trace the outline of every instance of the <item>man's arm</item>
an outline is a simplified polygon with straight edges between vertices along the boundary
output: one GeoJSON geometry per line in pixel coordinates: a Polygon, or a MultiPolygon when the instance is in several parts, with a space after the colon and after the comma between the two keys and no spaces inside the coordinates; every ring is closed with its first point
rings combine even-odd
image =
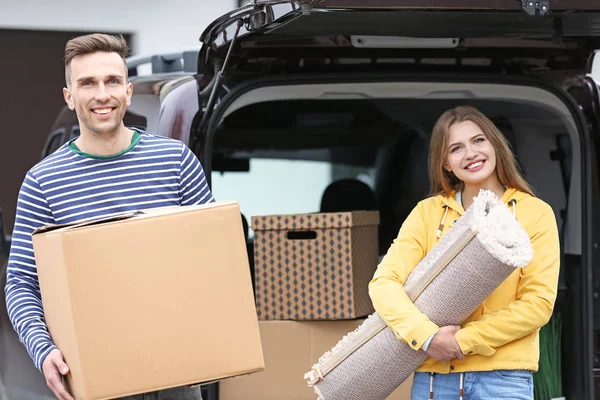
{"type": "Polygon", "coordinates": [[[36,266],[31,237],[32,232],[40,226],[55,223],[44,195],[37,181],[28,173],[21,187],[18,198],[14,229],[12,235],[12,242],[7,269],[7,281],[5,289],[7,309],[9,318],[21,341],[34,361],[36,367],[41,371],[43,361],[50,351],[56,348],[51,339],[45,322],[36,266]]]}
{"type": "Polygon", "coordinates": [[[181,205],[192,205],[208,203],[215,201],[207,182],[202,165],[197,158],[188,147],[182,144],[182,148],[180,172],[179,193],[181,205]]]}

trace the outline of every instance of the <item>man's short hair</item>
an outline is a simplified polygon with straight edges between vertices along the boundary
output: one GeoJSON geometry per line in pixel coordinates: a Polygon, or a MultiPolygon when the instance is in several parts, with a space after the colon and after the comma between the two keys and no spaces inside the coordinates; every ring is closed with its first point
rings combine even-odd
{"type": "Polygon", "coordinates": [[[74,38],[68,41],[65,48],[65,75],[67,85],[70,85],[70,64],[74,57],[99,52],[115,52],[120,55],[126,65],[126,60],[129,50],[127,43],[122,35],[114,35],[95,33],[74,38]]]}

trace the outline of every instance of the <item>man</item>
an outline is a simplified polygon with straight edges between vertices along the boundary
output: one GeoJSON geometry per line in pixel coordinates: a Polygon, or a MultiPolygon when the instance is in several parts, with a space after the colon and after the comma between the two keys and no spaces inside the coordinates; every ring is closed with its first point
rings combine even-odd
{"type": "MultiPolygon", "coordinates": [[[[43,372],[49,387],[60,400],[72,400],[61,378],[70,371],[60,350],[52,342],[45,323],[31,237],[32,231],[41,226],[112,215],[128,211],[164,206],[201,204],[214,201],[199,161],[182,142],[127,128],[123,125],[123,115],[130,104],[133,87],[128,81],[125,60],[127,46],[122,37],[94,34],[71,39],[65,47],[65,70],[67,87],[63,89],[64,98],[69,108],[76,111],[81,133],[77,139],[66,144],[28,171],[20,190],[7,272],[6,299],[9,318],[37,367],[43,372]]],[[[152,393],[153,399],[201,399],[200,388],[181,387],[152,393]]]]}

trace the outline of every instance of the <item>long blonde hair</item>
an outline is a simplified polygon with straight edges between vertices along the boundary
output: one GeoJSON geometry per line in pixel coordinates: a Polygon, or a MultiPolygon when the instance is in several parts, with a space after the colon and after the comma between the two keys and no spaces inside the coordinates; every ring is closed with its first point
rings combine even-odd
{"type": "Polygon", "coordinates": [[[450,195],[452,191],[460,189],[462,183],[455,175],[444,168],[448,154],[448,139],[450,127],[454,124],[469,121],[475,123],[483,132],[494,148],[496,156],[496,173],[501,184],[507,187],[514,188],[531,195],[535,196],[533,189],[527,182],[517,165],[515,157],[506,138],[493,122],[477,109],[471,106],[459,106],[443,113],[434,126],[430,142],[429,155],[429,166],[430,188],[431,195],[450,195]]]}

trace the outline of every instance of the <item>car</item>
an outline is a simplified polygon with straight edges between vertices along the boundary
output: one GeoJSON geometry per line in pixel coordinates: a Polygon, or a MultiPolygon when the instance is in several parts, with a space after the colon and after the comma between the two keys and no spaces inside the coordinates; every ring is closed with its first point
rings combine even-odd
{"type": "MultiPolygon", "coordinates": [[[[382,218],[379,235],[380,255],[386,251],[412,207],[428,194],[427,147],[432,126],[444,110],[460,104],[474,105],[491,117],[509,140],[530,183],[555,212],[561,236],[562,262],[556,312],[562,314],[562,382],[566,398],[592,399],[600,390],[594,376],[600,368],[599,235],[598,159],[600,126],[599,84],[589,75],[598,59],[600,44],[600,5],[578,1],[562,7],[549,2],[516,2],[503,5],[482,1],[374,1],[326,0],[317,2],[263,1],[220,17],[202,33],[197,76],[163,98],[158,133],[185,141],[200,157],[215,196],[239,199],[243,212],[248,216],[278,213],[322,211],[319,201],[332,181],[361,180],[372,188],[382,218]]],[[[352,196],[337,195],[337,209],[343,210],[352,196]]]]}
{"type": "MultiPolygon", "coordinates": [[[[473,104],[491,118],[507,137],[529,182],[555,212],[561,238],[561,270],[556,310],[562,317],[562,386],[567,399],[591,399],[600,397],[600,179],[598,174],[600,145],[600,88],[591,73],[600,63],[600,5],[581,0],[557,4],[546,1],[489,2],[482,0],[382,0],[256,1],[217,18],[201,35],[201,50],[127,60],[135,92],[129,112],[142,118],[138,123],[153,133],[181,140],[199,156],[216,199],[237,199],[246,220],[256,215],[328,211],[374,207],[380,212],[379,253],[384,254],[411,209],[428,194],[427,149],[432,126],[444,110],[462,104],[473,104]],[[374,194],[360,200],[346,194],[358,180],[374,194]],[[336,182],[355,182],[339,185],[333,194],[329,189],[336,182]],[[150,73],[141,72],[150,63],[150,73]]],[[[252,269],[253,230],[247,229],[248,252],[252,269]]],[[[71,129],[64,130],[56,144],[64,143],[71,129]]],[[[54,149],[49,138],[43,157],[54,149]]]]}

